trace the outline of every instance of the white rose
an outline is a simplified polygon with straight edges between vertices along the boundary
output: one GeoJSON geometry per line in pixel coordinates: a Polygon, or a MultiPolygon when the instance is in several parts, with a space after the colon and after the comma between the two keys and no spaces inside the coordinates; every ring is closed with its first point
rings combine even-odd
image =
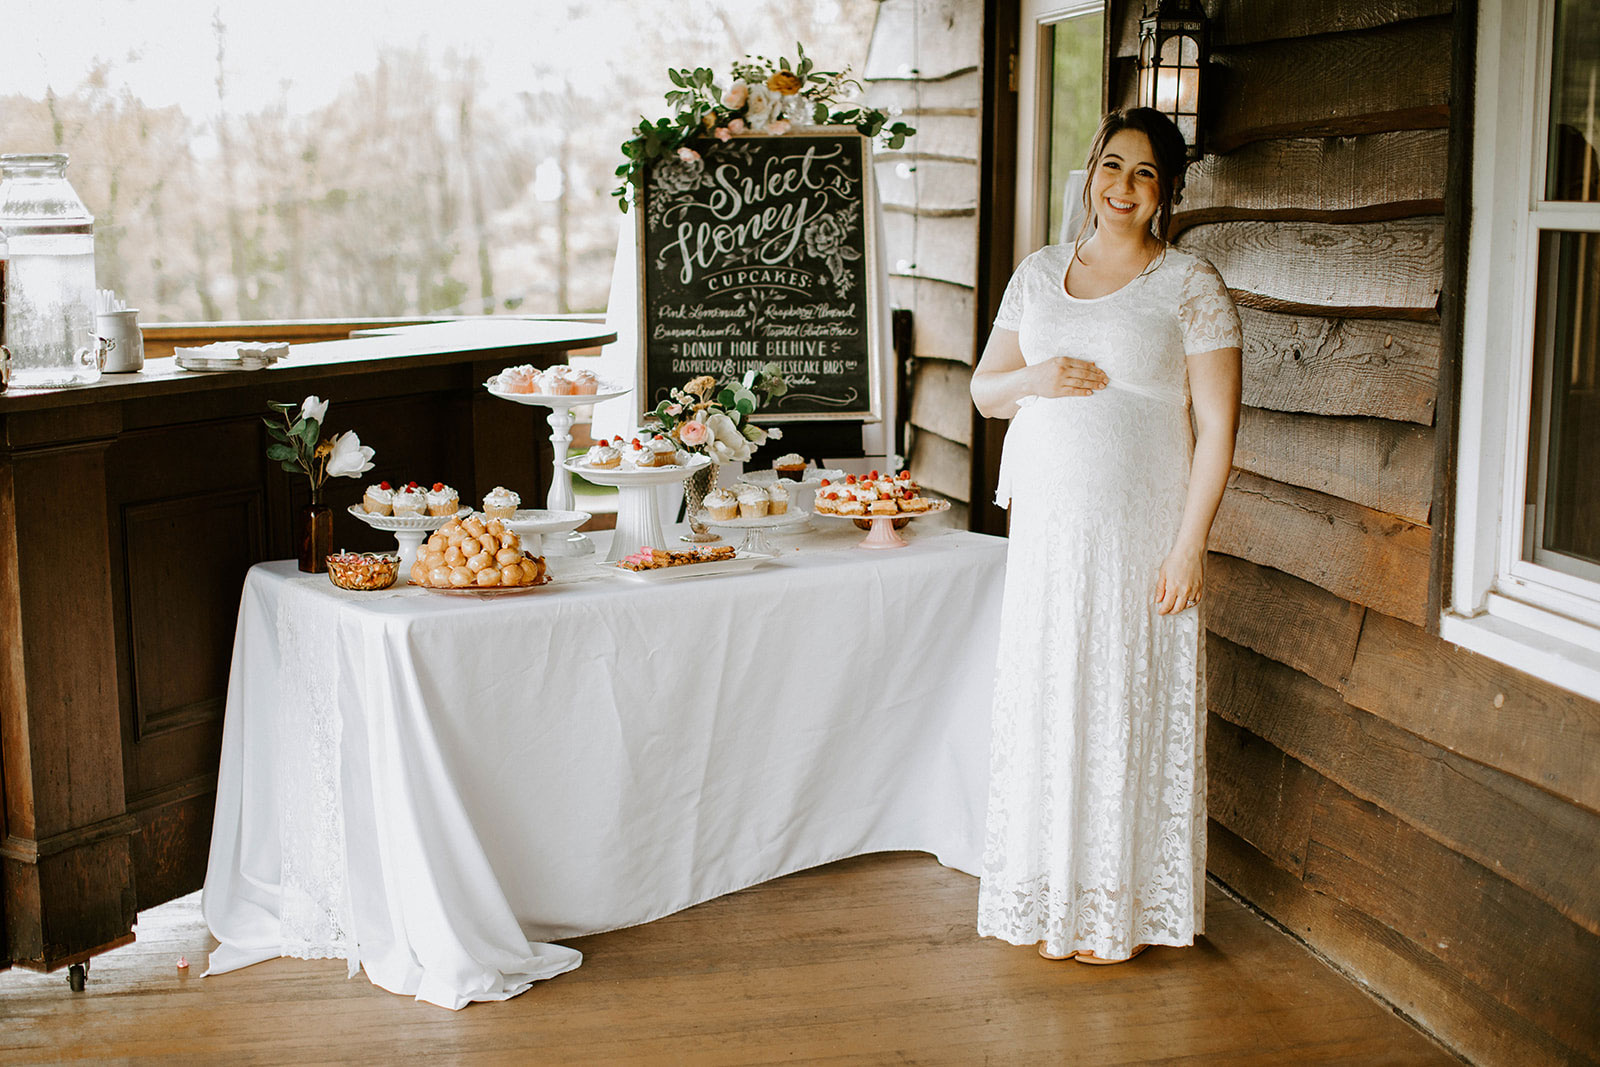
{"type": "Polygon", "coordinates": [[[763,131],[772,115],[773,108],[778,98],[765,85],[758,84],[749,86],[745,121],[752,130],[759,132],[763,131]]]}
{"type": "Polygon", "coordinates": [[[326,472],[328,476],[342,476],[355,478],[360,476],[373,468],[374,449],[361,444],[355,431],[348,431],[333,439],[333,450],[327,459],[326,472]]]}
{"type": "Polygon", "coordinates": [[[324,420],[330,402],[313,395],[304,398],[299,416],[302,420],[307,419],[315,421],[320,425],[324,420]]]}

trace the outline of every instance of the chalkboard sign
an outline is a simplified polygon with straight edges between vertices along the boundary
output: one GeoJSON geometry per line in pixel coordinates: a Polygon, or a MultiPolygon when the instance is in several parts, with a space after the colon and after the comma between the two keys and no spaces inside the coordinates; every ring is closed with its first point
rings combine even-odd
{"type": "Polygon", "coordinates": [[[698,144],[699,161],[665,160],[646,168],[638,215],[640,257],[640,401],[648,411],[671,390],[700,375],[735,376],[768,363],[778,364],[789,381],[789,392],[761,410],[759,422],[825,418],[876,419],[881,408],[872,309],[877,298],[875,231],[867,140],[850,128],[825,128],[772,137],[750,136],[698,144]]]}

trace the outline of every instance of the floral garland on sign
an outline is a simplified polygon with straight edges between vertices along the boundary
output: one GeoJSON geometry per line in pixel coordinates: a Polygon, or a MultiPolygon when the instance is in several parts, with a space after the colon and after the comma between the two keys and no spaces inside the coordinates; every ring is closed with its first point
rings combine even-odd
{"type": "Polygon", "coordinates": [[[653,122],[644,118],[621,148],[626,159],[614,172],[623,181],[613,192],[625,213],[642,183],[646,165],[675,156],[689,168],[699,168],[702,156],[688,142],[709,137],[725,143],[744,133],[780,136],[794,129],[817,125],[852,125],[864,136],[879,138],[887,149],[899,149],[916,130],[902,121],[891,122],[888,112],[842,99],[862,87],[844,71],[820,72],[797,42],[797,61],[750,56],[732,65],[732,82],[725,91],[718,85],[711,68],[669,69],[668,76],[677,89],[666,94],[666,102],[674,107],[674,115],[653,122]]]}

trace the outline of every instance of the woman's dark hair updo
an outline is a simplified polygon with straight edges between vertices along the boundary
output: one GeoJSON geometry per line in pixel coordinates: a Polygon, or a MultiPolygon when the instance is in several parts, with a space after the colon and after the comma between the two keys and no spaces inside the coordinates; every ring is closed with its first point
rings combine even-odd
{"type": "Polygon", "coordinates": [[[1144,133],[1152,147],[1161,199],[1154,226],[1156,236],[1165,241],[1174,206],[1180,199],[1187,162],[1187,146],[1180,131],[1170,118],[1151,107],[1116,109],[1103,117],[1093,139],[1087,162],[1088,180],[1084,183],[1083,202],[1085,213],[1084,228],[1079,236],[1081,240],[1095,216],[1090,196],[1094,174],[1111,138],[1124,129],[1144,133]]]}

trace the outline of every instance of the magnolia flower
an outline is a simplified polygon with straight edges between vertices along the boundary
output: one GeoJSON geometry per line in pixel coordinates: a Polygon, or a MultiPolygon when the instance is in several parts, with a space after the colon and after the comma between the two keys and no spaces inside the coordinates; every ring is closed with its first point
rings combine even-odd
{"type": "Polygon", "coordinates": [[[718,141],[726,143],[731,140],[732,134],[730,130],[726,127],[719,127],[714,130],[714,135],[718,141]]]}
{"type": "Polygon", "coordinates": [[[677,154],[678,158],[686,164],[694,165],[700,163],[702,158],[698,152],[686,146],[683,146],[678,149],[677,154]]]}
{"type": "Polygon", "coordinates": [[[715,437],[713,447],[717,454],[726,461],[743,461],[749,458],[754,449],[727,414],[717,413],[711,415],[706,421],[707,428],[715,437]]]}
{"type": "Polygon", "coordinates": [[[304,400],[298,417],[302,420],[314,420],[320,425],[324,420],[330,402],[322,399],[315,395],[309,395],[304,400]]]}
{"type": "Polygon", "coordinates": [[[762,84],[749,87],[745,120],[752,130],[761,132],[765,129],[770,118],[773,106],[777,99],[775,95],[762,84]]]}
{"type": "Polygon", "coordinates": [[[698,448],[704,445],[712,436],[711,432],[705,423],[698,420],[691,420],[680,424],[678,428],[678,438],[686,446],[692,448],[698,448]]]}
{"type": "Polygon", "coordinates": [[[779,119],[768,123],[766,131],[768,134],[779,136],[786,134],[790,131],[791,123],[785,119],[779,119]]]}
{"type": "Polygon", "coordinates": [[[739,135],[745,133],[747,129],[747,125],[742,118],[733,118],[728,122],[727,130],[733,135],[739,135]]]}
{"type": "Polygon", "coordinates": [[[372,448],[361,444],[355,431],[348,431],[333,438],[333,449],[327,460],[326,475],[333,476],[358,477],[372,469],[374,465],[371,461],[376,451],[372,448]]]}
{"type": "Polygon", "coordinates": [[[744,106],[747,97],[749,86],[743,79],[736,79],[724,94],[722,99],[723,105],[731,110],[736,110],[744,106]]]}

